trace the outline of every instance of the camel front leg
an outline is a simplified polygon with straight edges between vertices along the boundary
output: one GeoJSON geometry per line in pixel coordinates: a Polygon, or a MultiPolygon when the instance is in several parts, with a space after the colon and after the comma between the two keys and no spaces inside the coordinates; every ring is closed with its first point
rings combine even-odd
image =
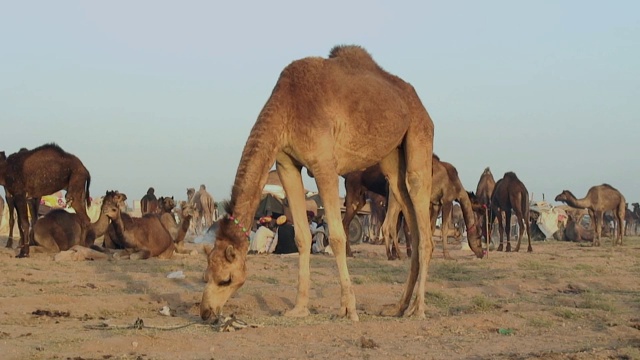
{"type": "MultiPolygon", "coordinates": [[[[276,169],[285,191],[291,212],[295,233],[295,241],[298,249],[299,255],[298,290],[294,308],[286,312],[284,316],[295,317],[303,317],[309,315],[308,305],[309,301],[310,273],[311,235],[306,215],[306,208],[304,191],[301,174],[301,168],[292,161],[287,155],[281,154],[276,158],[276,169]]],[[[342,251],[344,254],[344,242],[342,245],[342,251]]]]}
{"type": "MultiPolygon", "coordinates": [[[[339,179],[338,175],[334,170],[333,160],[324,158],[318,161],[312,169],[325,210],[325,218],[328,224],[330,237],[329,238],[330,245],[334,253],[339,275],[339,280],[341,287],[341,304],[339,316],[346,317],[353,321],[358,321],[359,319],[356,309],[356,301],[347,265],[346,248],[347,237],[341,222],[341,215],[339,197],[339,179]]],[[[308,257],[309,249],[300,250],[307,253],[300,255],[308,257]]],[[[301,209],[301,215],[305,209],[301,209]]],[[[305,206],[302,201],[301,206],[305,206]]],[[[302,186],[300,189],[302,195],[302,186]]]]}
{"type": "MultiPolygon", "coordinates": [[[[504,232],[502,212],[499,208],[498,210],[495,211],[497,215],[498,225],[498,229],[500,241],[497,251],[503,251],[503,238],[504,232]]],[[[493,218],[492,221],[493,223],[493,218]]]]}
{"type": "Polygon", "coordinates": [[[18,224],[20,236],[19,248],[20,248],[19,254],[15,257],[21,258],[25,257],[29,257],[29,230],[30,232],[27,204],[27,200],[22,196],[14,196],[15,204],[18,219],[18,224]]]}

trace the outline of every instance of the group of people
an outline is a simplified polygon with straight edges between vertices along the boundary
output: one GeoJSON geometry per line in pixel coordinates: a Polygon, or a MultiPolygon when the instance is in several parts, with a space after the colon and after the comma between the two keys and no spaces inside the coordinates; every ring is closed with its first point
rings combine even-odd
{"type": "MultiPolygon", "coordinates": [[[[295,242],[295,233],[293,224],[284,214],[274,219],[270,216],[263,216],[257,222],[257,228],[251,232],[250,239],[249,254],[259,254],[266,253],[283,254],[298,253],[299,251],[295,242]]],[[[312,238],[312,253],[325,253],[327,244],[327,229],[321,217],[315,222],[315,214],[311,211],[307,211],[307,218],[312,238]]]]}

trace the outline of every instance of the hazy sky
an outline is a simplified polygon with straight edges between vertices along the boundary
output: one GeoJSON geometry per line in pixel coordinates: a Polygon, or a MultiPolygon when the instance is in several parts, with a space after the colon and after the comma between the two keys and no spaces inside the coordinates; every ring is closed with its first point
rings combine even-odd
{"type": "MultiPolygon", "coordinates": [[[[21,147],[33,148],[51,141],[79,157],[92,174],[91,195],[102,196],[107,189],[117,189],[139,199],[151,185],[158,194],[186,198],[186,188],[205,184],[216,200],[228,198],[243,146],[282,69],[293,60],[308,56],[326,56],[335,44],[357,44],[366,48],[383,68],[413,84],[435,123],[435,152],[456,166],[464,186],[474,190],[483,169],[489,165],[497,181],[507,171],[515,171],[538,201],[544,193],[548,201],[565,188],[582,197],[591,186],[607,182],[620,190],[630,203],[640,201],[640,172],[638,164],[640,125],[640,2],[636,1],[363,1],[151,1],[11,1],[0,7],[0,149],[12,154],[21,147]]],[[[316,189],[312,180],[306,179],[307,188],[316,189]]]]}

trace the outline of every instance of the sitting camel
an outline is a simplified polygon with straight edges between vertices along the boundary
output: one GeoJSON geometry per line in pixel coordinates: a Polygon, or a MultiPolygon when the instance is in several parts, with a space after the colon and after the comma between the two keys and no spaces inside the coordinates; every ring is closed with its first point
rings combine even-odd
{"type": "Polygon", "coordinates": [[[563,190],[560,194],[556,196],[555,201],[561,201],[572,207],[580,209],[587,209],[595,230],[595,236],[593,240],[593,246],[600,246],[600,241],[602,230],[604,212],[613,211],[618,231],[616,238],[612,241],[613,245],[622,245],[623,229],[622,225],[624,220],[626,204],[624,196],[618,190],[607,184],[600,185],[591,187],[584,198],[578,199],[568,190],[563,190]]]}
{"type": "Polygon", "coordinates": [[[122,211],[119,205],[111,202],[105,202],[102,206],[102,213],[109,217],[114,235],[110,238],[116,245],[127,250],[130,255],[130,259],[146,259],[150,257],[157,257],[163,259],[167,259],[171,258],[175,250],[175,246],[169,232],[165,229],[157,215],[151,214],[147,214],[140,218],[132,217],[122,211]]]}
{"type": "Polygon", "coordinates": [[[189,211],[184,209],[180,211],[180,223],[176,222],[173,212],[176,206],[175,201],[173,197],[161,197],[158,199],[160,215],[159,216],[161,222],[164,228],[168,231],[172,238],[176,247],[176,251],[179,253],[189,253],[184,247],[184,240],[189,229],[192,216],[189,211]]]}
{"type": "MultiPolygon", "coordinates": [[[[102,213],[96,222],[91,223],[84,239],[82,237],[82,224],[78,214],[69,212],[63,209],[53,209],[36,221],[33,232],[35,245],[30,246],[30,251],[45,253],[56,253],[62,251],[68,250],[75,245],[94,248],[94,239],[104,235],[109,225],[110,221],[108,217],[102,213]]],[[[103,199],[103,203],[109,202],[123,205],[127,196],[116,191],[107,191],[103,199]]]]}
{"type": "MultiPolygon", "coordinates": [[[[500,235],[500,243],[497,251],[503,251],[503,236],[505,231],[507,240],[506,253],[511,251],[510,239],[511,231],[511,223],[512,209],[517,218],[519,230],[519,234],[516,246],[514,251],[518,253],[525,228],[528,238],[528,252],[532,252],[530,223],[529,194],[524,184],[518,178],[514,172],[506,172],[502,178],[496,182],[491,199],[491,225],[497,216],[500,235]],[[504,228],[503,225],[503,217],[504,219],[504,228]]],[[[491,233],[491,228],[488,232],[491,233]]]]}
{"type": "Polygon", "coordinates": [[[568,215],[567,222],[564,228],[564,239],[569,241],[576,242],[589,241],[593,241],[594,238],[594,234],[593,230],[588,230],[586,229],[576,221],[572,215],[568,215]]]}

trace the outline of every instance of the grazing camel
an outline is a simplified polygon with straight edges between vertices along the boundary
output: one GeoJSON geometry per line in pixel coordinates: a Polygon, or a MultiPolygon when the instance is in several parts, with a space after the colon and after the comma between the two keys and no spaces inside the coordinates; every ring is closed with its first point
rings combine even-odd
{"type": "Polygon", "coordinates": [[[175,248],[172,237],[162,224],[158,216],[154,214],[147,214],[140,218],[131,217],[121,211],[121,207],[117,203],[109,202],[104,202],[102,206],[102,213],[106,215],[111,221],[111,226],[116,235],[110,239],[122,248],[127,249],[130,259],[146,259],[152,257],[157,257],[163,259],[168,259],[172,257],[175,248]]]}
{"type": "Polygon", "coordinates": [[[622,225],[624,220],[626,204],[624,196],[618,190],[607,184],[600,185],[591,187],[584,198],[578,199],[568,190],[563,190],[560,194],[556,196],[555,201],[561,201],[572,207],[580,209],[587,209],[595,230],[595,236],[593,240],[593,246],[600,246],[600,239],[602,231],[603,217],[604,213],[612,210],[617,226],[618,233],[611,245],[622,245],[623,229],[622,225]]]}
{"type": "Polygon", "coordinates": [[[208,281],[203,293],[200,309],[202,319],[220,315],[224,304],[246,280],[247,236],[270,169],[275,160],[278,174],[287,195],[295,229],[296,243],[300,251],[299,260],[298,291],[294,308],[287,312],[286,316],[308,316],[309,311],[311,235],[306,220],[305,197],[301,174],[302,166],[313,174],[325,209],[325,215],[330,231],[330,245],[335,255],[341,288],[340,315],[357,322],[356,302],[346,261],[346,234],[342,227],[339,194],[339,176],[380,163],[392,191],[399,200],[410,226],[414,248],[410,271],[403,294],[392,314],[425,317],[425,287],[433,246],[428,222],[431,187],[433,136],[433,123],[412,86],[380,68],[363,48],[356,46],[336,46],[331,51],[328,59],[312,57],[294,61],[282,71],[269,99],[261,111],[245,145],[232,189],[231,198],[226,207],[228,216],[221,220],[213,249],[209,252],[208,281]],[[417,282],[416,299],[409,306],[417,282]]]}
{"type": "MultiPolygon", "coordinates": [[[[68,250],[75,245],[90,247],[94,247],[94,239],[104,235],[109,225],[110,221],[106,214],[101,214],[97,221],[90,224],[90,228],[85,234],[85,238],[82,238],[82,225],[80,217],[75,213],[70,213],[63,209],[53,209],[37,221],[33,229],[35,245],[30,246],[30,251],[53,253],[68,250]]],[[[115,191],[107,191],[102,203],[109,202],[122,204],[126,198],[126,196],[115,191]]]]}
{"type": "Polygon", "coordinates": [[[144,215],[148,213],[157,213],[158,211],[159,204],[158,200],[155,195],[155,190],[153,187],[149,187],[146,194],[141,199],[141,214],[144,215]]]}
{"type": "MultiPolygon", "coordinates": [[[[438,214],[442,211],[442,217],[441,234],[444,259],[452,259],[446,246],[453,207],[453,201],[458,201],[461,205],[463,216],[467,225],[467,237],[470,248],[478,258],[483,258],[483,253],[480,236],[475,223],[476,219],[468,194],[462,185],[456,169],[452,164],[441,161],[434,153],[433,158],[433,185],[430,199],[431,209],[430,223],[432,231],[436,230],[436,222],[438,214]]],[[[390,193],[387,215],[383,228],[383,235],[388,258],[392,257],[392,251],[388,243],[392,242],[396,253],[400,254],[398,243],[396,225],[400,210],[394,197],[390,193]]]]}
{"type": "Polygon", "coordinates": [[[511,223],[512,209],[517,218],[519,230],[519,234],[516,246],[514,251],[518,253],[525,228],[528,239],[528,252],[532,252],[530,223],[529,194],[524,184],[518,178],[514,172],[507,172],[496,184],[491,199],[491,224],[497,216],[500,235],[500,243],[497,251],[503,251],[503,238],[504,232],[506,232],[507,244],[506,249],[507,253],[511,251],[510,239],[511,231],[511,223]],[[505,220],[503,228],[503,217],[505,220]]]}
{"type": "MultiPolygon", "coordinates": [[[[66,189],[65,199],[80,217],[83,232],[87,231],[90,221],[85,208],[90,204],[89,187],[91,178],[89,172],[77,157],[64,151],[57,144],[46,144],[32,150],[20,151],[11,155],[7,158],[4,152],[0,152],[0,183],[14,198],[19,224],[19,228],[21,236],[19,257],[29,257],[29,242],[28,238],[30,227],[27,209],[28,203],[32,215],[38,213],[39,201],[28,200],[34,199],[66,189]]],[[[35,225],[36,216],[30,221],[35,225]]]]}

